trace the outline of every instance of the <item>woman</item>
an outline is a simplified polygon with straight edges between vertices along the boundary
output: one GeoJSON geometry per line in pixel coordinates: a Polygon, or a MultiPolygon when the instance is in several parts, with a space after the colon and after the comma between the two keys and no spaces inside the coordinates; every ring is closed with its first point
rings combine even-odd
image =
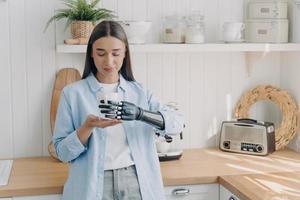
{"type": "Polygon", "coordinates": [[[63,191],[63,200],[129,199],[160,200],[164,199],[163,187],[159,163],[154,141],[155,136],[153,128],[162,133],[178,133],[182,131],[183,125],[182,116],[169,108],[159,103],[152,94],[135,81],[132,72],[127,39],[123,29],[118,23],[111,21],[103,21],[95,27],[90,37],[87,48],[85,67],[82,80],[66,86],[63,90],[59,104],[54,132],[53,141],[59,159],[70,163],[69,176],[63,191]],[[117,92],[122,101],[104,103],[97,102],[96,94],[100,92],[117,92]],[[112,119],[99,118],[99,108],[107,117],[112,119]]]}

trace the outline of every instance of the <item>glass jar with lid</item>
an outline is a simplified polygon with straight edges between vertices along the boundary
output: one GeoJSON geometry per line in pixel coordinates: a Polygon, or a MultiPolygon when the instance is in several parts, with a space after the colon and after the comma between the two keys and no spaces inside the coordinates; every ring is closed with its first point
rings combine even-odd
{"type": "Polygon", "coordinates": [[[186,43],[204,43],[205,41],[205,32],[204,17],[201,13],[200,11],[193,11],[187,18],[187,26],[185,35],[186,37],[186,43]]]}
{"type": "Polygon", "coordinates": [[[181,17],[177,15],[172,15],[170,16],[166,16],[164,20],[163,27],[163,42],[166,43],[184,43],[185,41],[185,28],[186,26],[184,17],[181,17]]]}

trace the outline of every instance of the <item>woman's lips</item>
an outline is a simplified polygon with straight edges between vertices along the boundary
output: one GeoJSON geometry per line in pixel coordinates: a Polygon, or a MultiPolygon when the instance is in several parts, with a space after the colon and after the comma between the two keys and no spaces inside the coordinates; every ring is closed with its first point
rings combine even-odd
{"type": "Polygon", "coordinates": [[[112,72],[113,70],[113,68],[105,68],[103,69],[107,72],[112,72]]]}

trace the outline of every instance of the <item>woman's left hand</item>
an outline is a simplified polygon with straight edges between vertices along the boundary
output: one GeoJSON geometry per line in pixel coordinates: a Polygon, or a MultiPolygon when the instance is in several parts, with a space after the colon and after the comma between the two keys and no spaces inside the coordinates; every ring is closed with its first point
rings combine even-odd
{"type": "Polygon", "coordinates": [[[94,127],[103,128],[116,125],[116,124],[123,123],[119,120],[116,120],[115,118],[114,120],[99,118],[98,116],[92,115],[88,115],[85,121],[82,126],[77,129],[77,134],[79,139],[84,145],[87,143],[88,139],[92,133],[92,131],[94,127]]]}
{"type": "Polygon", "coordinates": [[[101,118],[97,116],[93,115],[88,115],[83,125],[85,127],[92,130],[94,127],[101,128],[105,128],[111,126],[113,126],[117,124],[122,123],[120,120],[114,119],[107,119],[101,118]]]}

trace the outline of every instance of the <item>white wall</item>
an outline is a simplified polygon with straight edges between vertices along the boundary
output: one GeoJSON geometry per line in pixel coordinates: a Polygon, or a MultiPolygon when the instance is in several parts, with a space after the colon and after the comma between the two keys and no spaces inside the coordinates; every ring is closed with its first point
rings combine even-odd
{"type": "MultiPolygon", "coordinates": [[[[41,0],[7,0],[0,2],[0,86],[0,123],[1,127],[0,138],[0,158],[48,155],[47,146],[51,138],[49,114],[52,87],[56,71],[61,68],[73,66],[83,71],[84,54],[59,54],[55,52],[55,44],[69,37],[69,33],[63,31],[64,22],[52,24],[44,34],[43,30],[44,26],[54,11],[60,4],[58,0],[47,1],[41,0]]],[[[250,59],[254,65],[251,76],[247,77],[244,53],[182,53],[178,54],[168,53],[164,54],[154,53],[148,54],[136,53],[132,55],[134,71],[137,80],[142,82],[158,96],[163,102],[176,101],[180,104],[180,110],[184,113],[187,126],[184,135],[184,148],[215,146],[217,141],[216,135],[221,121],[226,119],[228,104],[232,109],[237,100],[244,91],[258,84],[271,84],[279,86],[280,82],[280,53],[271,53],[262,58],[259,53],[250,55],[250,59]],[[231,102],[226,102],[226,95],[231,95],[231,102]]],[[[122,19],[139,20],[151,20],[154,24],[154,28],[149,37],[148,42],[160,42],[161,17],[176,11],[185,14],[194,9],[200,9],[205,16],[207,42],[219,42],[222,21],[242,21],[242,0],[236,0],[131,0],[103,0],[102,5],[109,9],[115,10],[122,19]]]]}
{"type": "MultiPolygon", "coordinates": [[[[281,66],[281,87],[287,90],[297,102],[299,108],[300,98],[300,77],[299,79],[300,71],[299,65],[300,61],[300,54],[299,52],[295,52],[293,53],[282,53],[281,66]]],[[[289,145],[292,148],[298,151],[300,151],[300,135],[298,134],[289,145]]]]}

